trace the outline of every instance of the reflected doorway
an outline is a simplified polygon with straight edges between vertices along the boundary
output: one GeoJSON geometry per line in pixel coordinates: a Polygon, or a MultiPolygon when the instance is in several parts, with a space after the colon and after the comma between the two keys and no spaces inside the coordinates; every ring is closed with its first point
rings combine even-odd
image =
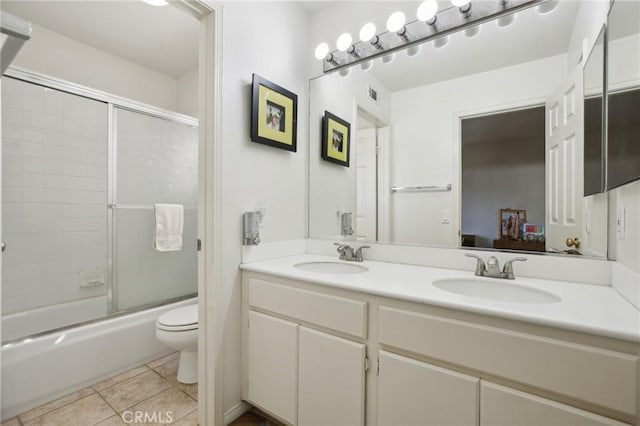
{"type": "Polygon", "coordinates": [[[462,246],[535,251],[545,251],[544,233],[545,209],[545,106],[528,108],[463,119],[461,123],[462,145],[462,246]]]}

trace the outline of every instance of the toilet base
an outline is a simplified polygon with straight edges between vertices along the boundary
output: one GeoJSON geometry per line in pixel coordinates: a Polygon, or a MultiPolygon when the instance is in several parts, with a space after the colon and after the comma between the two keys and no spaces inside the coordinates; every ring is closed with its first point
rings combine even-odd
{"type": "Polygon", "coordinates": [[[198,381],[197,363],[198,363],[197,351],[182,351],[180,356],[179,367],[177,375],[177,380],[182,383],[186,384],[190,384],[197,383],[198,381]]]}

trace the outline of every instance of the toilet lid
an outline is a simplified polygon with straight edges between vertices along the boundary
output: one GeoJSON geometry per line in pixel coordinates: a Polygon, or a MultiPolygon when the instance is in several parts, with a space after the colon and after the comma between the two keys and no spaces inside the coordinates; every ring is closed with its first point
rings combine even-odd
{"type": "Polygon", "coordinates": [[[171,329],[188,330],[198,328],[198,308],[197,304],[194,304],[172,310],[160,316],[158,320],[158,326],[161,328],[166,329],[173,328],[171,329]]]}

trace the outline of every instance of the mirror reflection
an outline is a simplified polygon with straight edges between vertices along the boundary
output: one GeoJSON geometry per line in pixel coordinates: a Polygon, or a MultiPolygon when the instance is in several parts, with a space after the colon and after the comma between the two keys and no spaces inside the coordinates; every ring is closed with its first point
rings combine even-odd
{"type": "Polygon", "coordinates": [[[404,51],[397,52],[390,64],[377,60],[367,72],[355,65],[346,76],[336,73],[323,75],[310,82],[310,132],[309,235],[313,237],[455,247],[459,246],[606,256],[606,196],[596,194],[585,197],[583,66],[569,53],[579,2],[561,2],[551,14],[540,14],[535,7],[520,11],[508,27],[487,21],[477,31],[452,33],[444,46],[436,40],[422,45],[419,54],[410,56],[404,51]],[[353,144],[350,168],[322,161],[320,131],[325,110],[351,123],[353,144]],[[353,234],[344,231],[343,218],[353,215],[353,234]]]}
{"type": "Polygon", "coordinates": [[[607,189],[613,189],[633,181],[640,179],[640,112],[640,54],[640,3],[635,1],[616,1],[612,6],[609,17],[609,43],[608,56],[609,60],[608,89],[608,118],[607,189]]]}

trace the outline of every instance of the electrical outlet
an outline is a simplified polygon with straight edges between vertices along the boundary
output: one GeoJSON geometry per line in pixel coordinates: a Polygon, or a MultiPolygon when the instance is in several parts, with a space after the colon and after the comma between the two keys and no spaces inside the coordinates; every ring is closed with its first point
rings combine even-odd
{"type": "Polygon", "coordinates": [[[618,239],[623,240],[625,239],[626,217],[626,206],[619,206],[617,211],[616,226],[616,230],[618,235],[618,239]]]}

